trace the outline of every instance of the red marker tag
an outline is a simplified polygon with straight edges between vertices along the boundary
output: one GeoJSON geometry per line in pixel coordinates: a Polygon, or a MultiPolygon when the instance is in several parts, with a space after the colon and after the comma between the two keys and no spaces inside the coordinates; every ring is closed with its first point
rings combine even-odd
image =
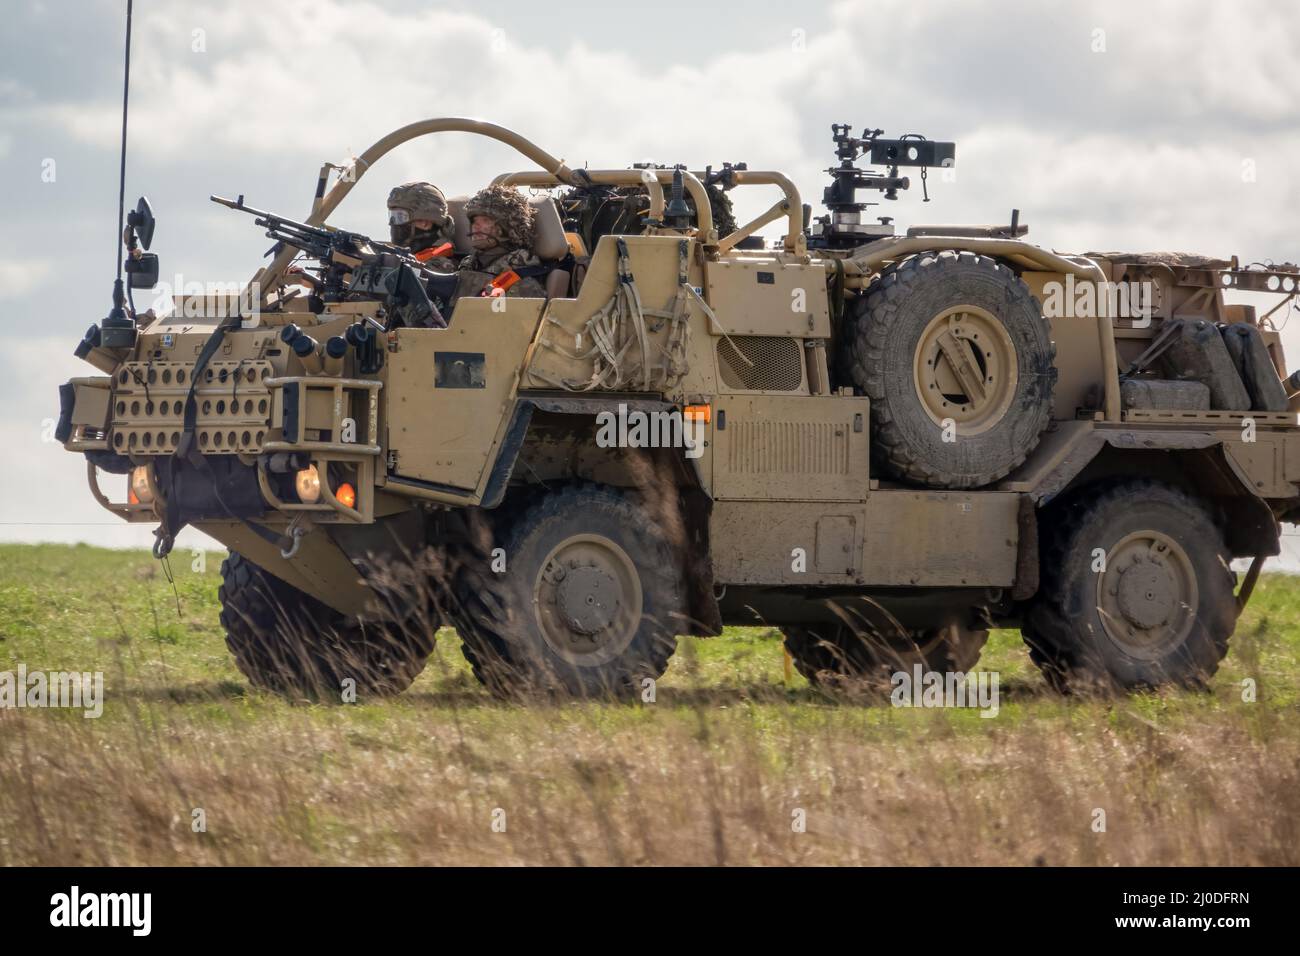
{"type": "Polygon", "coordinates": [[[432,259],[449,255],[454,247],[451,242],[445,242],[436,247],[430,247],[415,253],[414,256],[419,262],[426,262],[432,259]]]}
{"type": "Polygon", "coordinates": [[[508,270],[493,278],[480,294],[484,297],[496,297],[503,296],[509,288],[521,281],[521,277],[512,270],[508,270]]]}

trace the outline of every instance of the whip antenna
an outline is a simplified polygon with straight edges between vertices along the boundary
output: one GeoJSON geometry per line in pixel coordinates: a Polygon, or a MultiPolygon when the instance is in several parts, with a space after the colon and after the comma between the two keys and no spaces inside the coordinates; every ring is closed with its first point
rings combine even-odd
{"type": "Polygon", "coordinates": [[[130,348],[135,344],[135,324],[133,319],[126,314],[124,285],[122,276],[123,260],[118,251],[118,245],[123,241],[124,229],[125,177],[127,134],[130,52],[133,0],[127,0],[126,36],[125,41],[121,144],[119,178],[119,198],[117,232],[115,238],[116,277],[113,290],[113,308],[101,324],[101,345],[106,348],[130,348]]]}

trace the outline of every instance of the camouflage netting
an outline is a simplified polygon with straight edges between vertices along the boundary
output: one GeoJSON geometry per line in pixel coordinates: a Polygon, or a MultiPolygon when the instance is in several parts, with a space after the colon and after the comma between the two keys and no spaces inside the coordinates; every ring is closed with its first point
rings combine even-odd
{"type": "Polygon", "coordinates": [[[496,185],[481,190],[465,205],[465,213],[472,223],[473,218],[480,215],[489,217],[496,221],[502,232],[502,245],[517,248],[531,248],[533,243],[533,211],[525,196],[512,187],[496,185]]]}
{"type": "MultiPolygon", "coordinates": [[[[650,200],[646,186],[618,186],[594,185],[588,187],[568,189],[557,196],[557,203],[567,227],[572,223],[589,251],[593,251],[600,237],[609,234],[638,234],[643,230],[642,220],[649,214],[650,200]]],[[[737,229],[731,201],[721,187],[706,183],[715,229],[720,237],[737,229]]],[[[695,210],[693,200],[688,193],[684,198],[694,219],[695,210]]],[[[664,185],[666,195],[671,187],[664,185]]]]}

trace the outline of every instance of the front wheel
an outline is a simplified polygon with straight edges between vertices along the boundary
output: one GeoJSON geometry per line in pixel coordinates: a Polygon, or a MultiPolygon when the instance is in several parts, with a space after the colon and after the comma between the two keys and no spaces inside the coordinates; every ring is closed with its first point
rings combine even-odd
{"type": "Polygon", "coordinates": [[[220,620],[237,667],[254,686],[286,697],[339,701],[351,688],[359,700],[393,695],[406,690],[423,669],[434,648],[436,626],[417,617],[405,624],[347,618],[232,551],[221,567],[220,620]]]}
{"type": "Polygon", "coordinates": [[[1085,492],[1044,517],[1041,590],[1025,618],[1024,635],[1033,659],[1053,686],[1063,690],[1088,686],[1125,689],[1165,685],[1204,686],[1226,654],[1238,613],[1228,551],[1221,531],[1204,504],[1181,490],[1151,480],[1110,483],[1085,492]]]}

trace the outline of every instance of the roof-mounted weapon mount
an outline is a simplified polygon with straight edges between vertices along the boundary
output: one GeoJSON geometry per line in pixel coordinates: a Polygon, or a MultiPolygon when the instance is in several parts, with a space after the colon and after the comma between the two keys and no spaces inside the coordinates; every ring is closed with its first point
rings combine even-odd
{"type": "Polygon", "coordinates": [[[863,223],[862,214],[867,206],[877,204],[858,201],[856,193],[859,188],[875,189],[883,193],[885,200],[896,200],[900,189],[909,189],[910,177],[898,175],[900,167],[920,167],[924,201],[929,201],[926,180],[927,171],[931,166],[950,167],[955,164],[955,143],[929,140],[917,134],[908,134],[899,139],[882,139],[883,129],[865,129],[860,137],[852,136],[850,124],[831,124],[839,165],[828,170],[833,183],[824,190],[823,202],[829,211],[827,216],[819,217],[813,225],[811,245],[829,248],[849,248],[880,237],[893,235],[892,217],[880,217],[879,223],[863,223]],[[884,176],[858,167],[854,161],[864,154],[872,165],[888,167],[884,176]]]}

